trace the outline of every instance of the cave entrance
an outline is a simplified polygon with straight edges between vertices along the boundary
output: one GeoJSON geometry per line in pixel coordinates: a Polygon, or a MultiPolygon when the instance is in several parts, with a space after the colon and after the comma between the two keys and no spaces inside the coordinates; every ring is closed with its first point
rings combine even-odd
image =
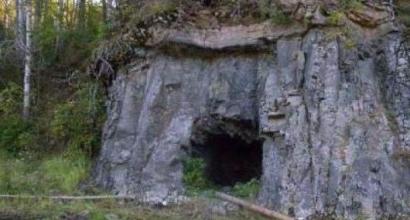
{"type": "Polygon", "coordinates": [[[257,129],[247,123],[235,123],[235,126],[218,123],[216,126],[207,127],[206,129],[198,129],[196,138],[192,139],[192,150],[193,156],[203,158],[206,164],[204,173],[207,179],[213,184],[217,186],[233,186],[237,183],[244,183],[249,181],[254,178],[259,179],[262,172],[262,143],[258,138],[257,129]]]}

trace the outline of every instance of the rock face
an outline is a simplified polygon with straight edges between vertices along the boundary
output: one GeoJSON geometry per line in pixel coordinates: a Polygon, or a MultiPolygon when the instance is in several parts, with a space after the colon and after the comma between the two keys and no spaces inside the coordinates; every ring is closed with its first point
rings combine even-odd
{"type": "MultiPolygon", "coordinates": [[[[147,202],[162,203],[176,201],[184,191],[182,160],[200,145],[205,151],[211,140],[223,136],[240,142],[221,141],[217,143],[248,143],[258,149],[258,142],[263,148],[262,155],[245,157],[239,153],[237,157],[260,160],[262,181],[259,201],[266,206],[300,218],[403,218],[410,217],[410,61],[409,51],[399,32],[390,31],[371,38],[362,38],[355,48],[350,48],[342,39],[329,36],[331,30],[312,29],[303,33],[287,34],[261,41],[250,39],[246,31],[238,31],[243,38],[221,39],[209,41],[201,45],[183,45],[185,41],[198,42],[194,39],[187,40],[188,35],[175,34],[184,38],[169,48],[144,50],[145,54],[121,69],[109,90],[108,119],[105,126],[102,150],[95,169],[95,178],[98,184],[118,194],[134,195],[147,202]],[[255,46],[243,48],[244,41],[255,46]]],[[[237,146],[227,146],[234,152],[242,144],[232,144],[237,146]]],[[[231,159],[226,151],[226,164],[231,159]]],[[[210,161],[216,154],[207,154],[210,161]]],[[[176,37],[168,36],[166,40],[171,41],[176,37]]]]}

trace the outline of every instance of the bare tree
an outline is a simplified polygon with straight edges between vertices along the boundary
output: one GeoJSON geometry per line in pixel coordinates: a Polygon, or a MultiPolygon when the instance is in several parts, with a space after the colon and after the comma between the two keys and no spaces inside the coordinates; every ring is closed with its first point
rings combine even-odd
{"type": "Polygon", "coordinates": [[[32,17],[31,0],[26,0],[25,8],[26,20],[26,29],[25,27],[26,35],[25,53],[24,72],[24,89],[23,110],[23,117],[26,121],[29,118],[30,114],[30,109],[31,81],[31,68],[32,52],[31,54],[32,48],[31,44],[32,26],[32,17]]]}
{"type": "Polygon", "coordinates": [[[17,5],[15,6],[16,12],[16,43],[17,49],[20,55],[22,55],[24,54],[25,46],[25,15],[24,0],[16,0],[15,4],[17,5]]]}
{"type": "Polygon", "coordinates": [[[86,0],[78,0],[77,17],[77,26],[79,29],[83,29],[85,27],[86,19],[86,0]]]}
{"type": "Polygon", "coordinates": [[[57,29],[58,33],[56,41],[56,45],[55,48],[56,52],[58,52],[62,46],[62,35],[64,19],[64,6],[65,8],[64,0],[58,0],[58,10],[57,25],[57,29]]]}

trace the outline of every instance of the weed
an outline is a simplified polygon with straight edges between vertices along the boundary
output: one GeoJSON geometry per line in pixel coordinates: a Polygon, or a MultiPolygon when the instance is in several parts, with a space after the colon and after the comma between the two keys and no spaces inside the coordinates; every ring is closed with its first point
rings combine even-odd
{"type": "Polygon", "coordinates": [[[340,1],[341,7],[342,9],[347,10],[360,9],[363,5],[360,0],[342,0],[340,1]]]}
{"type": "Polygon", "coordinates": [[[392,131],[397,133],[399,131],[399,127],[396,117],[396,113],[394,111],[387,109],[385,112],[386,120],[387,118],[388,124],[389,126],[392,131]]]}
{"type": "Polygon", "coordinates": [[[51,122],[51,133],[56,142],[67,144],[69,151],[76,153],[80,150],[91,156],[98,151],[100,136],[100,130],[95,128],[102,124],[104,120],[103,98],[98,88],[94,83],[89,83],[91,84],[82,85],[69,102],[60,104],[56,106],[55,112],[51,122]]]}
{"type": "Polygon", "coordinates": [[[206,177],[205,172],[206,165],[204,160],[200,158],[189,158],[183,161],[184,168],[184,174],[183,179],[186,189],[187,187],[188,193],[196,193],[200,191],[203,191],[210,188],[211,184],[210,183],[206,177]]]}
{"type": "Polygon", "coordinates": [[[259,191],[260,187],[260,181],[254,178],[249,181],[245,183],[239,183],[235,184],[232,190],[232,193],[236,196],[244,198],[255,198],[257,195],[259,191]]]}
{"type": "Polygon", "coordinates": [[[292,22],[292,19],[288,16],[274,4],[267,0],[261,0],[263,1],[258,1],[258,8],[260,16],[264,19],[269,19],[271,20],[273,24],[280,25],[284,25],[288,24],[292,22]]]}
{"type": "Polygon", "coordinates": [[[78,153],[75,159],[65,158],[61,156],[59,157],[54,157],[48,160],[46,160],[41,164],[40,171],[42,173],[44,173],[44,179],[45,183],[49,189],[53,189],[63,193],[67,193],[74,192],[80,182],[86,178],[89,172],[90,163],[84,154],[78,153]]]}
{"type": "Polygon", "coordinates": [[[0,150],[6,150],[2,153],[6,153],[15,157],[20,156],[20,153],[29,148],[34,142],[34,132],[33,127],[29,121],[25,121],[21,118],[19,113],[21,108],[21,104],[20,100],[22,99],[22,91],[21,87],[14,83],[8,83],[4,89],[0,91],[0,150]]]}
{"type": "Polygon", "coordinates": [[[328,23],[332,25],[340,25],[341,22],[344,16],[345,15],[341,12],[339,11],[335,11],[330,13],[327,19],[328,23]]]}
{"type": "Polygon", "coordinates": [[[90,162],[86,156],[82,154],[77,154],[77,156],[68,157],[60,156],[56,156],[38,161],[34,160],[34,161],[12,158],[7,158],[7,156],[0,157],[0,193],[9,194],[20,194],[24,193],[33,194],[37,194],[72,193],[76,191],[78,184],[86,178],[89,172],[90,162]]]}

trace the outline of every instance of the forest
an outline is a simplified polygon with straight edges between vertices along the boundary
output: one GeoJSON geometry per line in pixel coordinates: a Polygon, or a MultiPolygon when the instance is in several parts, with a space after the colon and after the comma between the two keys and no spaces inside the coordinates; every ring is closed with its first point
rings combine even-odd
{"type": "Polygon", "coordinates": [[[410,71],[399,65],[410,58],[402,47],[407,46],[410,21],[410,5],[408,1],[358,0],[293,1],[277,0],[0,0],[0,219],[265,219],[264,217],[215,198],[215,194],[219,191],[266,206],[289,216],[302,219],[383,219],[406,219],[410,212],[410,187],[406,183],[409,168],[410,136],[409,87],[410,71]],[[345,182],[335,184],[342,187],[332,194],[332,171],[338,181],[352,181],[354,186],[368,186],[379,180],[380,190],[358,197],[349,191],[354,187],[345,182]],[[140,188],[146,189],[146,193],[168,191],[161,202],[147,203],[138,200],[140,188]],[[362,172],[362,161],[369,159],[383,165],[362,172]],[[338,100],[333,103],[332,76],[336,76],[338,100]],[[168,205],[175,190],[184,202],[168,205]],[[397,194],[384,198],[376,192],[393,192],[396,185],[397,194]],[[102,199],[60,199],[65,196],[84,198],[96,196],[102,199]],[[357,180],[358,172],[369,178],[369,182],[357,180]],[[351,110],[344,110],[343,100],[352,105],[351,110]],[[384,177],[399,177],[384,185],[384,177]],[[350,150],[362,155],[348,159],[350,150]],[[394,44],[395,40],[400,41],[400,47],[383,48],[394,44]],[[300,198],[312,196],[313,205],[300,198]],[[347,205],[340,194],[353,201],[347,205]],[[370,196],[374,206],[367,207],[370,196]],[[337,112],[331,124],[332,110],[337,112]],[[396,57],[387,55],[393,49],[396,57]],[[319,190],[310,194],[310,188],[319,190]],[[320,70],[314,73],[315,64],[320,70]]]}

